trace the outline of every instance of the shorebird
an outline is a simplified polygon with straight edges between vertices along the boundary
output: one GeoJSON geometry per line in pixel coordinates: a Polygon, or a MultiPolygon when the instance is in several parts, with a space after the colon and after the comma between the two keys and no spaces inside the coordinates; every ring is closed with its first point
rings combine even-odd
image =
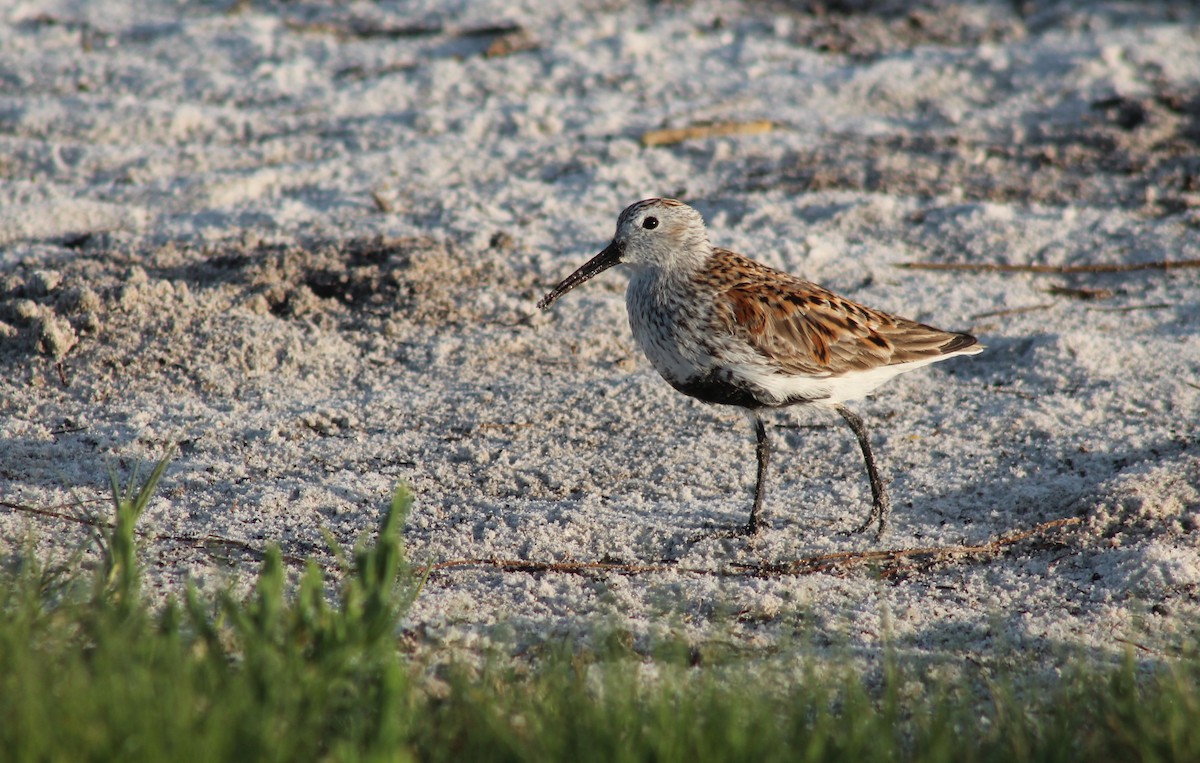
{"type": "Polygon", "coordinates": [[[797,405],[813,405],[834,409],[849,424],[860,446],[873,494],[871,513],[856,533],[877,525],[877,538],[884,534],[889,514],[889,497],[876,467],[864,421],[843,403],[863,397],[896,375],[956,356],[976,354],[984,348],[972,335],[946,331],[865,307],[812,283],[711,244],[703,218],[694,208],[674,199],[653,198],[634,203],[621,212],[612,242],[538,301],[544,311],[567,292],[619,263],[632,269],[626,293],[628,320],[636,342],[661,376],[679,392],[708,403],[741,407],[748,413],[756,435],[757,476],[748,524],[736,532],[751,535],[758,533],[770,447],[761,411],[797,405]]]}

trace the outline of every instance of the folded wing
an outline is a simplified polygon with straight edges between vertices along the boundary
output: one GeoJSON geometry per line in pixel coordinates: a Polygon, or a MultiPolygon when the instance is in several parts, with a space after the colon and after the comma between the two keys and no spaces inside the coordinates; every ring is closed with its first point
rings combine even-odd
{"type": "Polygon", "coordinates": [[[722,282],[724,299],[718,301],[719,309],[727,311],[723,317],[749,345],[776,364],[785,373],[806,376],[836,376],[883,366],[930,362],[953,355],[980,351],[977,340],[968,334],[949,332],[864,307],[807,281],[769,268],[728,250],[718,249],[714,253],[718,267],[713,270],[722,282]]]}

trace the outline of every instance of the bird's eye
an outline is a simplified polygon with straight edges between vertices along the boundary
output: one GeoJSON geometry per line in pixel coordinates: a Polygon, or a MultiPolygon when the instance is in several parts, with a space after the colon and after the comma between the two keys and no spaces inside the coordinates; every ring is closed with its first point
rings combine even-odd
{"type": "Polygon", "coordinates": [[[645,219],[642,224],[643,228],[650,230],[657,228],[659,224],[659,220],[655,217],[651,216],[645,219]]]}

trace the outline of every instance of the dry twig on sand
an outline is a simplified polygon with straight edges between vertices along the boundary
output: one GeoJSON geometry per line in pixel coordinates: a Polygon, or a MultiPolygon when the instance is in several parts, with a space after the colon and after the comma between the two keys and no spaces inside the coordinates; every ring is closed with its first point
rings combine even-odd
{"type": "Polygon", "coordinates": [[[906,269],[941,271],[1057,274],[1106,273],[1120,273],[1144,270],[1169,270],[1195,268],[1200,268],[1200,260],[1179,260],[1173,261],[1163,260],[1143,263],[1130,263],[1066,265],[1012,264],[984,263],[954,263],[910,262],[896,263],[895,267],[906,269]]]}
{"type": "MultiPolygon", "coordinates": [[[[454,559],[425,565],[414,565],[412,571],[418,577],[456,569],[491,568],[507,571],[536,573],[551,572],[585,575],[634,575],[671,572],[678,574],[714,577],[781,577],[825,573],[841,574],[865,566],[875,567],[881,577],[892,577],[919,568],[927,568],[965,558],[994,556],[1020,542],[1080,523],[1080,518],[1066,518],[1042,523],[1029,529],[1010,532],[981,543],[871,551],[851,551],[817,555],[791,561],[759,564],[731,563],[728,567],[710,568],[683,567],[671,561],[654,563],[590,562],[551,562],[489,557],[454,559]]],[[[195,536],[168,534],[146,534],[154,540],[180,543],[205,548],[225,547],[261,556],[264,552],[247,542],[213,535],[195,536]]],[[[0,508],[102,528],[111,527],[108,522],[93,516],[67,513],[50,508],[40,508],[0,500],[0,508]]],[[[293,554],[282,554],[282,560],[289,564],[302,565],[310,561],[293,554]]],[[[333,566],[318,562],[323,568],[333,566]]]]}
{"type": "MultiPolygon", "coordinates": [[[[103,498],[68,505],[45,508],[24,505],[0,500],[0,507],[27,514],[66,521],[95,528],[111,530],[113,526],[110,522],[97,516],[81,513],[78,509],[85,503],[107,502],[111,499],[103,498]],[[75,513],[68,513],[57,509],[75,508],[75,513]]],[[[159,541],[173,542],[207,549],[224,548],[247,552],[259,558],[263,557],[263,550],[247,542],[214,535],[195,536],[187,535],[146,533],[136,529],[137,534],[159,541]]],[[[299,566],[305,565],[309,560],[293,554],[281,554],[281,559],[288,564],[299,566]]],[[[317,562],[322,568],[331,566],[317,562]]]]}
{"type": "Polygon", "coordinates": [[[721,122],[696,124],[681,128],[669,128],[648,131],[642,135],[641,141],[644,146],[648,147],[677,144],[688,140],[737,135],[751,135],[765,133],[774,129],[775,124],[767,119],[745,122],[721,122]]]}
{"type": "Polygon", "coordinates": [[[1041,523],[1027,530],[1016,531],[999,536],[981,544],[923,547],[875,551],[852,551],[818,555],[793,561],[763,564],[733,564],[724,568],[688,568],[669,562],[642,564],[611,562],[543,562],[528,560],[492,558],[474,558],[450,560],[413,568],[418,575],[456,569],[482,567],[524,572],[552,572],[587,575],[596,574],[634,575],[661,572],[714,577],[778,577],[804,575],[824,572],[841,573],[864,566],[875,566],[883,577],[894,576],[919,567],[928,567],[964,558],[993,556],[1022,541],[1080,523],[1080,518],[1067,518],[1041,523]]]}

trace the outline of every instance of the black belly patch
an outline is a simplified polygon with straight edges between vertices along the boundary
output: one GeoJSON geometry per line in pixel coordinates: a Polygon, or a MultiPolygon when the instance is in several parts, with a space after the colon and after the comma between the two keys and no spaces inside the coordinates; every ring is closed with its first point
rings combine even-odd
{"type": "Polygon", "coordinates": [[[823,397],[795,397],[780,403],[769,403],[761,397],[763,393],[747,385],[737,384],[720,378],[717,372],[710,372],[707,376],[693,378],[685,382],[668,381],[677,391],[710,404],[729,405],[751,409],[788,407],[793,405],[813,403],[827,398],[823,397]]]}
{"type": "Polygon", "coordinates": [[[738,406],[753,409],[766,407],[751,389],[725,381],[716,379],[711,374],[705,377],[700,377],[684,382],[669,381],[677,391],[707,403],[738,406]]]}

